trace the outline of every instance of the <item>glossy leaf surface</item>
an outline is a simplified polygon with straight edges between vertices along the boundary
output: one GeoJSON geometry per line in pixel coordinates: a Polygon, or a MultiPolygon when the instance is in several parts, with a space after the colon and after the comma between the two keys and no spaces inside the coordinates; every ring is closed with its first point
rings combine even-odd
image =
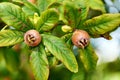
{"type": "Polygon", "coordinates": [[[103,14],[103,15],[95,17],[86,21],[84,24],[84,27],[92,37],[99,37],[104,34],[107,33],[111,32],[112,31],[118,27],[120,23],[120,14],[103,14]]]}
{"type": "Polygon", "coordinates": [[[6,46],[10,46],[21,42],[23,41],[23,34],[24,33],[13,30],[3,30],[1,31],[0,32],[0,47],[6,46]]]}
{"type": "Polygon", "coordinates": [[[33,27],[31,26],[33,25],[27,24],[29,23],[27,18],[24,13],[20,7],[14,4],[7,2],[2,2],[4,3],[0,3],[0,16],[1,18],[7,25],[12,26],[17,29],[20,30],[25,31],[33,27]]]}
{"type": "Polygon", "coordinates": [[[81,60],[86,70],[89,71],[95,70],[97,62],[98,59],[96,54],[94,50],[90,44],[84,49],[79,49],[79,53],[80,53],[79,57],[81,60]]]}
{"type": "Polygon", "coordinates": [[[45,11],[41,14],[41,15],[37,23],[37,26],[36,27],[38,31],[48,31],[52,29],[57,22],[59,18],[59,16],[56,10],[54,9],[49,9],[45,11]]]}
{"type": "Polygon", "coordinates": [[[51,53],[52,54],[59,60],[72,72],[77,72],[78,71],[78,67],[77,62],[73,53],[66,45],[65,42],[64,42],[59,38],[51,35],[43,34],[42,33],[43,41],[44,44],[51,53]]]}
{"type": "Polygon", "coordinates": [[[35,77],[36,80],[48,80],[48,76],[49,76],[49,65],[48,64],[47,56],[47,58],[44,48],[41,44],[41,43],[39,48],[37,47],[37,50],[33,50],[30,56],[30,61],[35,77]],[[38,51],[37,51],[38,50],[38,51]]]}

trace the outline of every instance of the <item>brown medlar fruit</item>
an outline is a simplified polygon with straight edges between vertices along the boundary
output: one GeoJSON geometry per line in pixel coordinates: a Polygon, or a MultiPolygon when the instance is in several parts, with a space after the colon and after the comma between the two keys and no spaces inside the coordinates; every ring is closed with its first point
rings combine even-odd
{"type": "Polygon", "coordinates": [[[41,41],[41,36],[38,31],[34,30],[31,30],[27,31],[24,35],[24,42],[29,46],[37,46],[41,41]]]}
{"type": "Polygon", "coordinates": [[[89,34],[85,31],[83,30],[75,30],[72,36],[72,40],[73,44],[79,48],[83,48],[87,46],[89,44],[90,38],[89,34]]]}

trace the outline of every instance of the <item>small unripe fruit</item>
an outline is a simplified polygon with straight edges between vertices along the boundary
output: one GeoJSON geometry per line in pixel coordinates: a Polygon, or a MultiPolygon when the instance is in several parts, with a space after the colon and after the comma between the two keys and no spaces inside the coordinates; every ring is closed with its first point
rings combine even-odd
{"type": "Polygon", "coordinates": [[[62,31],[65,32],[72,32],[72,28],[71,27],[67,25],[63,25],[62,27],[62,31]]]}
{"type": "Polygon", "coordinates": [[[85,31],[83,30],[75,30],[75,31],[72,36],[72,40],[73,44],[79,48],[83,48],[84,50],[84,46],[85,47],[89,44],[90,38],[89,34],[85,31]]]}
{"type": "Polygon", "coordinates": [[[26,32],[24,36],[24,39],[25,43],[29,46],[33,46],[33,47],[38,45],[41,41],[41,36],[38,31],[34,30],[30,30],[26,32]]]}

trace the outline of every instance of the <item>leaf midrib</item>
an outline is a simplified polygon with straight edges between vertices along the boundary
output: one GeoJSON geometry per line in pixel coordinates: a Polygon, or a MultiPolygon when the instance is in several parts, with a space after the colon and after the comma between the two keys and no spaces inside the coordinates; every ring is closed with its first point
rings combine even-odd
{"type": "MultiPolygon", "coordinates": [[[[42,26],[46,24],[44,23],[47,23],[47,21],[50,21],[48,20],[52,17],[51,12],[48,17],[43,23],[44,24],[41,24],[39,31],[41,31],[42,26]]],[[[41,17],[41,21],[43,18],[44,17],[41,17]]],[[[55,17],[55,14],[54,15],[55,17]]]]}
{"type": "MultiPolygon", "coordinates": [[[[26,24],[26,26],[29,26],[26,21],[21,18],[22,17],[17,17],[17,15],[13,13],[12,15],[12,11],[11,13],[8,9],[7,12],[13,16],[19,21],[19,20],[22,21],[23,24],[26,24]]],[[[21,14],[21,13],[20,12],[20,14],[21,14]]],[[[6,16],[7,16],[7,15],[6,14],[6,16]]],[[[23,18],[23,15],[22,16],[23,18]]],[[[24,15],[24,17],[25,17],[25,16],[24,15]]]]}

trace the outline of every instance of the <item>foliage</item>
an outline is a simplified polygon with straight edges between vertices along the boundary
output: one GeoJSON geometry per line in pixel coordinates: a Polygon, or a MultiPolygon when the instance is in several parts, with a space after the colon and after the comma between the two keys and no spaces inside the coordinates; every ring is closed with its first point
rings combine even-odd
{"type": "Polygon", "coordinates": [[[33,0],[14,0],[10,2],[1,2],[0,5],[0,17],[2,21],[7,25],[1,29],[0,34],[0,52],[0,62],[5,66],[0,66],[0,67],[4,68],[3,70],[7,72],[2,76],[3,75],[0,75],[0,79],[4,77],[3,76],[10,75],[6,78],[13,80],[30,80],[35,78],[37,80],[76,80],[80,79],[83,80],[87,80],[88,75],[95,71],[98,59],[96,54],[90,43],[88,46],[83,49],[75,48],[74,47],[71,40],[72,33],[77,29],[81,29],[87,31],[91,37],[92,38],[105,37],[103,38],[109,39],[110,36],[109,33],[117,28],[120,23],[120,14],[110,14],[106,13],[104,3],[100,0],[46,0],[36,0],[35,3],[29,2],[33,0]],[[27,46],[24,42],[24,33],[30,29],[34,29],[38,31],[41,35],[42,37],[42,41],[38,46],[32,47],[27,46]],[[96,10],[100,12],[102,13],[98,16],[93,17],[89,14],[90,10],[96,10]],[[61,28],[65,25],[68,25],[72,31],[64,32],[63,32],[61,28]],[[22,56],[22,55],[26,55],[25,62],[22,56]],[[23,72],[26,76],[22,78],[22,74],[23,72]],[[28,78],[28,76],[34,75],[34,77],[28,78]],[[30,68],[28,63],[30,63],[31,67],[31,68],[30,68]],[[27,73],[28,72],[31,74],[27,75],[27,73]],[[10,54],[7,53],[9,50],[10,54]],[[14,76],[14,78],[12,77],[10,76],[14,76]],[[20,55],[16,54],[19,53],[20,55]],[[18,60],[21,58],[23,59],[18,60]],[[29,66],[30,69],[28,69],[29,66]],[[9,59],[12,58],[11,60],[9,59]],[[25,66],[22,65],[24,64],[25,66]],[[9,74],[11,73],[12,75],[9,74]],[[32,68],[32,72],[31,71],[32,68]]]}

